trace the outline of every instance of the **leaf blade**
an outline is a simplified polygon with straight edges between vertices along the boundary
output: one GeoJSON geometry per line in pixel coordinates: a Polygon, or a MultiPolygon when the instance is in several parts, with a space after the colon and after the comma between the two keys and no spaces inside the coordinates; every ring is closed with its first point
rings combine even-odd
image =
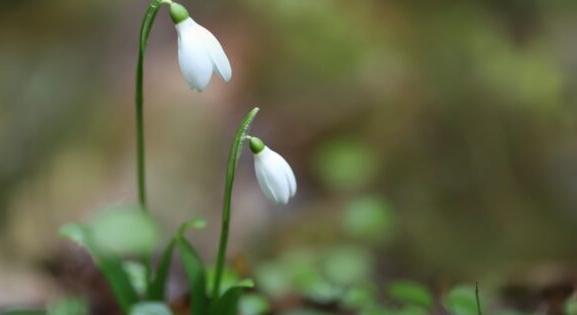
{"type": "Polygon", "coordinates": [[[213,315],[236,315],[238,312],[238,307],[240,298],[243,291],[248,288],[252,288],[255,284],[250,280],[244,280],[229,289],[211,305],[210,314],[213,315]]]}
{"type": "Polygon", "coordinates": [[[183,262],[189,286],[191,301],[190,315],[205,314],[208,307],[208,298],[206,294],[206,275],[202,261],[196,251],[186,239],[180,236],[177,236],[176,241],[176,245],[180,253],[180,256],[183,262]]]}
{"type": "Polygon", "coordinates": [[[117,257],[110,255],[103,255],[90,239],[90,233],[86,227],[78,224],[68,224],[60,229],[60,235],[73,241],[88,251],[91,255],[96,265],[105,277],[113,292],[120,306],[125,313],[129,311],[132,305],[138,301],[138,296],[127,275],[123,267],[122,261],[117,257]]]}

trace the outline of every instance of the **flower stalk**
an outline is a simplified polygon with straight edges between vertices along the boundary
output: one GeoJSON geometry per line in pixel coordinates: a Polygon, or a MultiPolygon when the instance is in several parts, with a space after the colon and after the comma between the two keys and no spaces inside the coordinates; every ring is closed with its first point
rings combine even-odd
{"type": "Polygon", "coordinates": [[[222,278],[228,241],[230,225],[231,215],[232,193],[236,170],[244,142],[247,138],[248,130],[251,124],[259,110],[259,108],[254,108],[244,118],[236,134],[232,145],[229,154],[227,170],[226,174],[225,187],[223,206],[221,231],[219,245],[212,296],[213,300],[215,300],[219,297],[222,278]]]}
{"type": "Polygon", "coordinates": [[[152,0],[145,14],[140,30],[135,82],[135,86],[136,142],[136,155],[137,163],[136,167],[137,179],[138,201],[144,211],[147,211],[146,176],[145,143],[144,135],[145,131],[144,118],[144,97],[143,93],[144,73],[144,63],[145,51],[148,43],[148,39],[157,14],[162,4],[171,4],[172,0],[152,0]]]}

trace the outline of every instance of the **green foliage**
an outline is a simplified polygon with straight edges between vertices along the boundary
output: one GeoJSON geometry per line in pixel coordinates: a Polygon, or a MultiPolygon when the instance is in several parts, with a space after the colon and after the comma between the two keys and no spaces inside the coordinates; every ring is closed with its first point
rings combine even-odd
{"type": "Polygon", "coordinates": [[[175,241],[171,240],[165,248],[158,264],[157,270],[152,277],[149,285],[147,289],[147,298],[154,301],[163,301],[165,298],[165,292],[171,265],[173,252],[175,245],[175,241]]]}
{"type": "Polygon", "coordinates": [[[141,302],[133,306],[131,310],[130,315],[171,315],[173,314],[169,308],[165,304],[156,302],[141,302]]]}
{"type": "Polygon", "coordinates": [[[46,311],[45,310],[27,309],[8,309],[10,310],[5,310],[0,314],[5,315],[47,315],[46,311]]]}
{"type": "Polygon", "coordinates": [[[577,297],[573,296],[571,297],[565,301],[565,307],[564,305],[565,313],[565,314],[570,315],[577,315],[577,297]]]}
{"type": "Polygon", "coordinates": [[[456,315],[478,315],[478,310],[476,297],[475,290],[475,286],[462,285],[453,288],[444,296],[443,303],[445,307],[451,314],[456,315]]]}
{"type": "Polygon", "coordinates": [[[338,246],[327,251],[323,258],[323,262],[321,269],[324,273],[329,281],[337,285],[346,287],[360,283],[369,278],[373,267],[373,263],[371,255],[365,250],[356,246],[338,246]]]}
{"type": "Polygon", "coordinates": [[[394,299],[407,305],[419,306],[429,310],[432,305],[433,298],[430,292],[422,285],[416,282],[410,281],[397,281],[388,285],[387,290],[387,294],[394,299]]]}
{"type": "MultiPolygon", "coordinates": [[[[235,272],[229,268],[225,267],[222,272],[221,280],[221,284],[219,292],[218,291],[219,296],[225,293],[229,289],[234,286],[238,284],[241,280],[235,272]]],[[[214,281],[216,274],[216,268],[209,268],[207,272],[207,293],[214,292],[214,281]]]]}
{"type": "Polygon", "coordinates": [[[251,125],[259,110],[259,108],[253,108],[243,119],[239,127],[236,132],[234,139],[229,152],[225,183],[225,187],[222,217],[222,225],[218,252],[212,297],[216,299],[219,295],[222,275],[224,269],[226,249],[227,249],[230,226],[231,211],[232,195],[237,165],[241,154],[244,143],[251,125]]]}
{"type": "Polygon", "coordinates": [[[192,229],[203,229],[206,225],[205,219],[195,218],[182,223],[175,236],[166,246],[159,261],[157,269],[151,278],[151,281],[148,287],[148,290],[146,295],[148,299],[156,301],[163,301],[165,298],[165,289],[166,287],[176,241],[179,238],[184,238],[187,230],[192,229]]]}
{"type": "Polygon", "coordinates": [[[366,309],[369,305],[376,305],[377,300],[376,295],[376,289],[372,286],[368,285],[359,286],[353,287],[347,290],[346,294],[343,296],[342,303],[346,308],[356,310],[362,310],[366,309]]]}
{"type": "Polygon", "coordinates": [[[90,228],[93,240],[102,252],[109,255],[148,255],[152,252],[156,245],[159,235],[157,227],[153,219],[139,207],[130,205],[115,205],[106,208],[99,212],[90,224],[90,228]]]}
{"type": "Polygon", "coordinates": [[[311,309],[295,309],[297,310],[292,310],[285,312],[281,313],[281,315],[332,315],[332,314],[327,312],[311,309]]]}
{"type": "Polygon", "coordinates": [[[131,283],[135,290],[139,296],[143,296],[147,289],[147,270],[145,266],[141,263],[132,261],[124,261],[123,266],[124,270],[128,276],[131,283]]]}
{"type": "Polygon", "coordinates": [[[387,203],[380,197],[365,196],[353,200],[346,208],[343,217],[343,228],[346,233],[352,237],[364,241],[379,242],[387,240],[393,232],[394,226],[394,213],[387,203]]]}
{"type": "MultiPolygon", "coordinates": [[[[227,290],[227,291],[212,303],[210,310],[210,315],[238,315],[238,308],[239,300],[243,291],[247,288],[251,288],[254,287],[254,283],[250,280],[243,280],[227,290]]],[[[203,313],[195,313],[198,314],[205,314],[203,313]]]]}
{"type": "Polygon", "coordinates": [[[338,139],[323,144],[318,150],[315,155],[314,166],[318,175],[325,185],[333,189],[342,190],[356,189],[361,187],[372,181],[377,173],[377,168],[378,162],[374,154],[370,148],[357,141],[342,139],[338,139]]]}
{"type": "Polygon", "coordinates": [[[429,313],[427,310],[420,306],[411,305],[407,305],[393,312],[394,315],[428,315],[429,313]]]}
{"type": "Polygon", "coordinates": [[[97,266],[105,276],[119,304],[124,311],[128,312],[133,304],[138,301],[138,296],[130,281],[129,277],[125,271],[121,260],[115,256],[103,254],[99,248],[92,240],[91,235],[87,227],[77,224],[70,224],[63,226],[60,230],[60,234],[64,237],[68,238],[75,242],[79,245],[87,249],[93,258],[97,266]]]}
{"type": "Polygon", "coordinates": [[[291,284],[292,280],[291,276],[284,266],[278,263],[270,262],[259,265],[255,271],[255,276],[259,289],[266,293],[268,295],[277,298],[288,294],[292,288],[291,284]]]}
{"type": "Polygon", "coordinates": [[[196,251],[187,240],[179,236],[175,241],[183,263],[187,277],[191,300],[191,315],[202,314],[206,314],[208,305],[208,298],[206,295],[206,276],[203,263],[196,251]]]}
{"type": "Polygon", "coordinates": [[[239,304],[239,313],[242,315],[261,315],[268,314],[271,309],[269,302],[264,296],[258,294],[253,293],[249,294],[246,294],[241,297],[239,304]]]}
{"type": "Polygon", "coordinates": [[[89,308],[86,302],[82,299],[74,297],[66,297],[53,302],[48,307],[47,315],[89,315],[89,308]]]}

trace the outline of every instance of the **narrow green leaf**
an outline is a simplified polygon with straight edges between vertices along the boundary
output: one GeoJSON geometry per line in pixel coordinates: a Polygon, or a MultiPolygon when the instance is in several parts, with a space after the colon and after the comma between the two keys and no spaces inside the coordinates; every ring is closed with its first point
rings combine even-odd
{"type": "Polygon", "coordinates": [[[236,170],[244,142],[251,124],[260,109],[256,107],[251,110],[243,119],[237,131],[229,153],[229,158],[227,167],[222,217],[222,223],[216,267],[212,298],[216,299],[219,295],[226,254],[226,249],[228,244],[229,230],[231,215],[231,211],[232,193],[236,170]]]}
{"type": "Polygon", "coordinates": [[[138,301],[138,297],[136,291],[131,285],[130,280],[123,267],[122,261],[116,257],[109,256],[106,256],[95,259],[97,264],[107,280],[113,291],[122,309],[128,311],[132,305],[138,301]]]}
{"type": "Polygon", "coordinates": [[[111,255],[104,255],[91,240],[90,235],[87,228],[78,224],[70,224],[60,228],[60,234],[65,237],[75,242],[79,245],[87,249],[91,255],[96,265],[104,275],[110,286],[117,300],[123,311],[127,313],[130,309],[132,304],[136,303],[138,299],[137,293],[131,284],[128,276],[124,270],[122,262],[119,258],[111,255]]]}
{"type": "Polygon", "coordinates": [[[148,291],[146,295],[149,300],[156,301],[165,301],[165,290],[168,279],[174,249],[177,238],[184,238],[184,233],[189,229],[201,229],[206,226],[206,222],[204,219],[194,218],[183,223],[179,228],[174,238],[169,242],[164,251],[158,264],[157,270],[154,274],[148,287],[148,291]]]}
{"type": "Polygon", "coordinates": [[[211,307],[210,312],[211,315],[237,315],[239,302],[243,290],[254,287],[253,280],[247,279],[243,280],[236,285],[228,289],[222,296],[217,299],[211,307]]]}
{"type": "Polygon", "coordinates": [[[175,246],[174,240],[171,240],[169,244],[166,247],[159,262],[157,270],[148,288],[147,296],[149,300],[158,301],[163,301],[165,298],[165,290],[168,276],[169,276],[170,267],[172,260],[173,251],[175,246]]]}
{"type": "Polygon", "coordinates": [[[147,268],[143,263],[134,261],[123,261],[123,268],[125,272],[128,276],[131,284],[139,296],[144,296],[146,292],[147,288],[147,272],[148,272],[147,268]]]}
{"type": "Polygon", "coordinates": [[[181,257],[187,276],[191,299],[191,303],[190,314],[192,315],[205,314],[208,307],[208,299],[206,295],[206,274],[201,260],[196,251],[186,239],[182,237],[177,237],[175,241],[181,257]]]}

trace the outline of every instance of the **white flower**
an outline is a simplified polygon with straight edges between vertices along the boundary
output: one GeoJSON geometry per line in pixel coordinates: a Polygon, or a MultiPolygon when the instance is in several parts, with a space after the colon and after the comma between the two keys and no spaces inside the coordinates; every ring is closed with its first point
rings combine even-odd
{"type": "Polygon", "coordinates": [[[215,71],[227,82],[231,79],[232,72],[230,63],[220,43],[212,33],[191,19],[184,7],[176,3],[172,3],[170,9],[170,13],[175,25],[178,35],[178,56],[181,72],[191,88],[202,92],[208,85],[212,76],[215,71]]]}
{"type": "Polygon", "coordinates": [[[262,191],[268,199],[280,204],[287,204],[290,199],[296,194],[297,186],[295,176],[290,166],[282,156],[268,148],[261,140],[255,137],[250,137],[250,147],[254,157],[254,165],[257,179],[262,191]]]}

